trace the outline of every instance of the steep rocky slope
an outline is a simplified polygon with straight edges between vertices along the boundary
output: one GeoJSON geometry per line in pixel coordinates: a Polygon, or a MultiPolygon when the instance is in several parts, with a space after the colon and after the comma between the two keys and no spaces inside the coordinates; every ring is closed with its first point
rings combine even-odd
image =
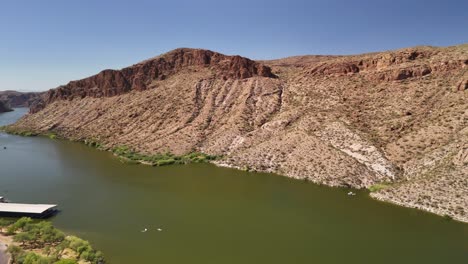
{"type": "MultiPolygon", "coordinates": [[[[195,73],[200,69],[206,68],[210,70],[209,77],[213,79],[243,79],[255,76],[274,77],[269,68],[245,58],[238,56],[228,56],[218,53],[206,50],[186,49],[182,48],[170,52],[161,56],[147,60],[132,66],[119,70],[105,70],[94,76],[84,79],[71,82],[48,92],[45,100],[45,104],[49,104],[54,101],[65,99],[71,100],[75,98],[94,97],[98,98],[119,95],[132,91],[142,91],[156,87],[156,82],[164,80],[169,76],[176,74],[183,70],[195,73]]],[[[41,110],[42,106],[33,107],[33,112],[41,110]]]]}
{"type": "Polygon", "coordinates": [[[368,188],[378,183],[385,183],[384,188],[371,194],[375,198],[450,216],[468,222],[468,45],[446,48],[418,47],[386,52],[349,56],[302,56],[270,61],[254,61],[237,56],[228,56],[206,50],[179,49],[121,70],[107,70],[89,78],[73,82],[48,92],[43,101],[33,107],[31,113],[9,128],[15,130],[52,131],[66,138],[77,140],[89,139],[101,142],[109,148],[120,145],[127,145],[142,153],[172,152],[180,155],[194,150],[224,156],[217,164],[245,169],[271,172],[333,186],[350,186],[358,188],[368,188]]]}

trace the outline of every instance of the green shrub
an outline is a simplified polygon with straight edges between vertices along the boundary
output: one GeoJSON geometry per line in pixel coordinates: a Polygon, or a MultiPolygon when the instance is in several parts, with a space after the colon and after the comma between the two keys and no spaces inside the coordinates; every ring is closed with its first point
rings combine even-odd
{"type": "Polygon", "coordinates": [[[132,163],[145,162],[150,163],[154,166],[162,166],[176,164],[199,163],[217,159],[217,156],[209,155],[202,153],[198,152],[194,152],[181,156],[177,156],[169,152],[165,153],[160,153],[152,155],[147,155],[136,152],[126,146],[118,146],[112,149],[112,151],[114,154],[122,158],[121,161],[127,163],[132,163]]]}
{"type": "Polygon", "coordinates": [[[37,136],[37,133],[30,131],[20,131],[9,129],[5,129],[5,132],[16,135],[29,137],[33,136],[37,136]]]}
{"type": "Polygon", "coordinates": [[[22,262],[18,261],[19,262],[23,264],[51,264],[52,262],[52,260],[50,258],[41,256],[35,253],[31,252],[24,254],[22,262]]]}
{"type": "Polygon", "coordinates": [[[17,262],[20,256],[24,254],[24,250],[20,247],[15,245],[10,245],[7,250],[7,252],[11,255],[12,261],[13,263],[17,262]]]}
{"type": "Polygon", "coordinates": [[[370,192],[377,192],[377,191],[385,189],[389,187],[389,185],[383,184],[375,184],[369,187],[369,189],[370,192]]]}
{"type": "Polygon", "coordinates": [[[117,146],[119,147],[115,147],[112,151],[114,153],[118,155],[124,155],[129,153],[130,151],[130,149],[128,147],[124,146],[117,146]]]}
{"type": "Polygon", "coordinates": [[[22,229],[27,225],[32,223],[34,221],[31,218],[27,217],[23,217],[19,219],[14,223],[14,224],[10,226],[11,231],[16,232],[18,230],[22,229]]]}
{"type": "Polygon", "coordinates": [[[98,141],[90,139],[88,139],[84,141],[85,144],[89,146],[94,148],[98,148],[98,149],[102,147],[102,146],[98,141]]]}
{"type": "Polygon", "coordinates": [[[56,262],[53,263],[55,264],[77,264],[79,263],[75,260],[71,259],[62,259],[56,262]]]}
{"type": "Polygon", "coordinates": [[[13,222],[13,221],[1,218],[0,219],[0,232],[3,232],[3,229],[9,227],[13,222]]]}
{"type": "MultiPolygon", "coordinates": [[[[100,264],[104,263],[104,258],[101,252],[94,250],[88,241],[73,236],[65,237],[64,233],[54,227],[51,223],[46,221],[34,222],[30,218],[24,217],[7,227],[13,235],[14,233],[13,241],[21,243],[21,246],[11,245],[8,249],[12,259],[12,263],[47,264],[57,263],[62,264],[74,264],[79,263],[75,260],[69,260],[67,259],[59,260],[65,249],[69,248],[76,252],[79,259],[85,260],[96,264],[100,264]],[[47,258],[30,251],[25,251],[22,247],[28,249],[41,249],[47,256],[47,258]]],[[[5,224],[5,220],[0,219],[5,224]]]]}
{"type": "Polygon", "coordinates": [[[93,263],[104,263],[104,258],[101,252],[94,250],[91,246],[89,242],[80,238],[73,236],[71,236],[66,238],[69,242],[69,247],[78,253],[79,260],[80,259],[85,260],[90,262],[93,263]]]}
{"type": "Polygon", "coordinates": [[[175,163],[175,160],[173,159],[168,159],[166,160],[158,160],[156,163],[157,166],[161,166],[170,165],[175,163]]]}

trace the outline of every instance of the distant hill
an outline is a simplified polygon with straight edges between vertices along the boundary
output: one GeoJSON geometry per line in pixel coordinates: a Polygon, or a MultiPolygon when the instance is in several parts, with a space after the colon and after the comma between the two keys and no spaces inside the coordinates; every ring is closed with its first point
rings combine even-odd
{"type": "Polygon", "coordinates": [[[9,106],[8,108],[8,105],[2,101],[0,101],[0,113],[6,112],[13,111],[9,106]]]}
{"type": "Polygon", "coordinates": [[[451,47],[419,47],[349,56],[300,56],[268,61],[255,61],[239,56],[228,56],[212,51],[197,49],[178,49],[120,70],[106,70],[88,78],[72,82],[49,91],[31,109],[32,114],[23,118],[9,129],[35,131],[41,133],[53,132],[65,138],[98,141],[107,148],[125,145],[138,152],[149,154],[170,152],[181,154],[195,151],[224,156],[219,165],[258,171],[272,172],[331,186],[347,186],[370,189],[374,198],[445,215],[468,222],[468,95],[468,44],[451,47]]]}
{"type": "Polygon", "coordinates": [[[2,101],[9,105],[9,106],[14,108],[19,107],[28,107],[34,103],[44,93],[40,92],[20,92],[8,90],[6,91],[0,91],[0,101],[2,101]]]}

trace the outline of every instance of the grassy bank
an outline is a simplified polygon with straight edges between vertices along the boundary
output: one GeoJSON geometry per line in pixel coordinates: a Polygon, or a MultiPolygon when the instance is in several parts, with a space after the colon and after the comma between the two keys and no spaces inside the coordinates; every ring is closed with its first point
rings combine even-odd
{"type": "Polygon", "coordinates": [[[7,251],[10,255],[12,264],[76,264],[81,263],[104,264],[105,262],[102,253],[92,248],[89,242],[74,236],[68,236],[59,230],[52,226],[51,222],[43,221],[34,221],[30,218],[23,217],[16,221],[0,218],[0,241],[3,237],[4,242],[9,244],[7,251]]]}

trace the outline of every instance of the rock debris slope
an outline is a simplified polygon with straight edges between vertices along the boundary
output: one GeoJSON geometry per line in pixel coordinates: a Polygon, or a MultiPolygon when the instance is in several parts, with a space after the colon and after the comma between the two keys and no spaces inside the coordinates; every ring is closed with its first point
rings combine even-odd
{"type": "Polygon", "coordinates": [[[385,183],[386,187],[371,194],[374,198],[453,217],[462,221],[468,221],[468,45],[445,48],[420,47],[352,56],[301,56],[269,61],[254,61],[238,56],[227,56],[211,51],[196,49],[178,49],[121,70],[106,70],[94,76],[50,90],[42,101],[31,107],[31,112],[9,129],[43,132],[53,131],[63,137],[75,140],[91,139],[101,142],[110,148],[119,145],[129,146],[142,153],[171,152],[181,154],[196,150],[225,157],[218,164],[232,167],[271,172],[328,185],[367,188],[379,183],[385,183]]]}

